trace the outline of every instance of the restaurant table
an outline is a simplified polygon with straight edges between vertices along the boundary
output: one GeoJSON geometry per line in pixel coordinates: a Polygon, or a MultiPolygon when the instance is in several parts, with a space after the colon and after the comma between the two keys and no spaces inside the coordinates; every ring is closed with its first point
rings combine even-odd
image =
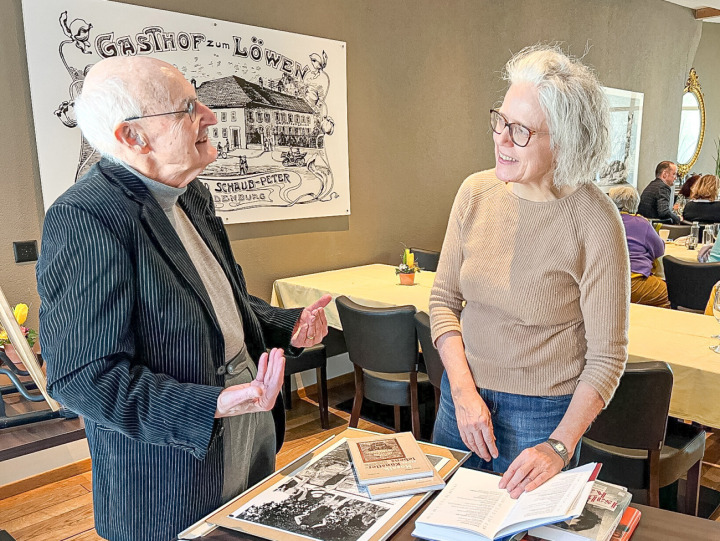
{"type": "MultiPolygon", "coordinates": [[[[713,317],[698,314],[641,305],[630,304],[629,362],[656,360],[668,362],[674,372],[674,382],[669,415],[695,421],[705,425],[720,428],[720,400],[716,400],[720,386],[720,355],[710,350],[709,346],[720,343],[710,336],[720,333],[720,327],[713,317]]],[[[362,305],[378,307],[413,304],[419,311],[428,312],[429,297],[435,273],[427,271],[416,274],[416,284],[412,286],[401,286],[392,265],[373,264],[277,280],[274,284],[271,304],[289,308],[309,305],[322,295],[328,293],[335,297],[343,295],[362,305]]],[[[335,304],[331,303],[325,308],[328,324],[337,329],[342,330],[335,304]]]]}

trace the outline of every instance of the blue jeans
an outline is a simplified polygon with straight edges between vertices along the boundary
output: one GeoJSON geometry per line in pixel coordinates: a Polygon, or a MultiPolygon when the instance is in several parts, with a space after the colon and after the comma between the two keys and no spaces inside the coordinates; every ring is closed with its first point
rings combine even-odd
{"type": "MultiPolygon", "coordinates": [[[[526,396],[483,389],[479,389],[479,394],[490,410],[498,453],[498,457],[487,462],[474,453],[462,466],[477,469],[483,469],[501,473],[505,472],[514,459],[525,449],[546,441],[559,424],[568,408],[572,395],[554,396],[526,396]]],[[[434,427],[433,443],[468,451],[460,436],[447,373],[442,377],[441,392],[441,400],[434,427]]],[[[575,467],[579,459],[580,444],[579,443],[567,468],[575,467]]]]}

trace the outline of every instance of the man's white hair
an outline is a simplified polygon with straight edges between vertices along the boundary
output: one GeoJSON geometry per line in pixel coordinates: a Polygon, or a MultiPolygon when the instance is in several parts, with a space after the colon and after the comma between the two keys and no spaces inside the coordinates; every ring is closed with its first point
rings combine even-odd
{"type": "Polygon", "coordinates": [[[78,125],[88,142],[105,157],[115,162],[121,161],[117,158],[120,143],[115,137],[114,131],[119,124],[129,118],[157,112],[171,111],[172,105],[164,76],[159,76],[151,81],[133,82],[132,91],[122,77],[112,76],[86,86],[74,102],[74,109],[78,125]],[[152,104],[142,103],[152,100],[152,104]]]}
{"type": "Polygon", "coordinates": [[[554,157],[554,186],[561,187],[593,182],[598,171],[605,165],[610,153],[610,131],[609,106],[603,90],[592,70],[576,59],[568,57],[557,45],[536,45],[522,49],[507,62],[503,76],[511,85],[525,82],[537,87],[540,105],[546,118],[550,134],[550,144],[554,157]]]}

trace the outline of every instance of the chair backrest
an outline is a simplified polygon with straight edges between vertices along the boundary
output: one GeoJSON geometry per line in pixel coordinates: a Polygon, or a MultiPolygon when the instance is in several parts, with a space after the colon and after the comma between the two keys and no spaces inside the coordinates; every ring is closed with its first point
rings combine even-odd
{"type": "Polygon", "coordinates": [[[434,345],[431,336],[429,315],[424,312],[419,312],[415,314],[415,321],[418,338],[422,349],[422,353],[429,379],[434,387],[440,388],[442,376],[445,370],[438,351],[434,345]]]}
{"type": "Polygon", "coordinates": [[[437,270],[439,260],[440,252],[436,251],[427,250],[419,248],[411,248],[410,251],[414,254],[416,263],[421,269],[434,272],[437,270]]]}
{"type": "Polygon", "coordinates": [[[673,379],[672,371],[667,363],[658,361],[628,363],[620,381],[619,386],[606,409],[602,411],[584,436],[599,443],[613,446],[651,451],[661,449],[665,438],[673,379]]]}
{"type": "Polygon", "coordinates": [[[720,262],[714,263],[704,263],[684,261],[671,256],[664,256],[663,265],[667,285],[669,302],[674,310],[680,307],[703,312],[707,304],[710,293],[715,283],[720,280],[720,262]]]}
{"type": "Polygon", "coordinates": [[[665,229],[669,230],[669,234],[668,239],[673,240],[679,237],[689,235],[691,226],[689,225],[677,225],[663,224],[660,229],[665,229]]]}
{"type": "Polygon", "coordinates": [[[335,300],[343,330],[350,360],[356,365],[368,370],[390,373],[399,373],[417,370],[418,354],[418,344],[414,316],[417,309],[411,305],[379,308],[362,306],[352,301],[347,296],[339,296],[335,300]]]}

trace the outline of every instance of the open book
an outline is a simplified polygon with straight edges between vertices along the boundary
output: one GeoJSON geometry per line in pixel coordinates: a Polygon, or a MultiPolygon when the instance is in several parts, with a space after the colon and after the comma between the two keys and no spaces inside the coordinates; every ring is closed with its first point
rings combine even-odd
{"type": "Polygon", "coordinates": [[[511,535],[539,525],[562,521],[581,514],[591,490],[600,465],[594,462],[580,467],[560,473],[533,491],[524,493],[516,500],[512,499],[506,490],[498,488],[499,476],[484,472],[460,468],[445,488],[416,521],[414,536],[436,541],[485,541],[511,535]]]}

